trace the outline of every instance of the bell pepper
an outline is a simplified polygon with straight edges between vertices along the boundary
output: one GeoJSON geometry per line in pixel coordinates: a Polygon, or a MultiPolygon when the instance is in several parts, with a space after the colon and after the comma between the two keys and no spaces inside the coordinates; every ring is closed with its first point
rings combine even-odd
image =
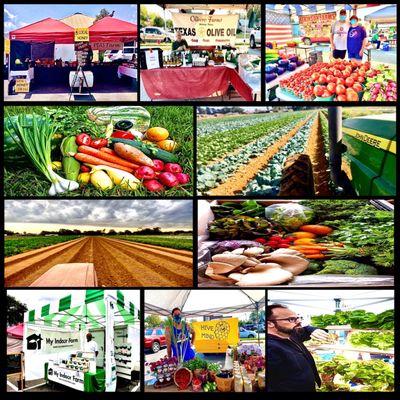
{"type": "Polygon", "coordinates": [[[126,131],[118,130],[114,130],[114,131],[111,136],[111,137],[116,138],[126,139],[130,140],[134,140],[135,138],[135,136],[131,133],[126,131]]]}

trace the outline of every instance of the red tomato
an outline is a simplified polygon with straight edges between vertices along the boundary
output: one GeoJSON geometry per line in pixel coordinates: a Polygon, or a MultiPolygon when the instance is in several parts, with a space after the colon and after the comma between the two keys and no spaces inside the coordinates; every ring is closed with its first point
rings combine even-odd
{"type": "Polygon", "coordinates": [[[365,80],[364,76],[358,76],[357,80],[359,83],[363,83],[365,80]]]}
{"type": "Polygon", "coordinates": [[[348,101],[359,101],[359,98],[357,92],[351,88],[348,88],[346,91],[346,96],[348,101]]]}
{"type": "Polygon", "coordinates": [[[347,99],[346,95],[342,94],[341,94],[337,96],[336,99],[338,101],[347,101],[347,99]]]}
{"type": "Polygon", "coordinates": [[[345,84],[346,86],[350,88],[351,87],[352,87],[354,83],[354,79],[350,77],[348,77],[347,79],[346,77],[345,84]]]}
{"type": "Polygon", "coordinates": [[[336,94],[339,95],[337,96],[342,95],[346,93],[346,89],[344,85],[338,85],[340,84],[336,85],[336,94]]]}
{"type": "Polygon", "coordinates": [[[336,77],[332,75],[328,75],[327,78],[327,83],[329,83],[336,82],[337,78],[336,77]]]}
{"type": "Polygon", "coordinates": [[[311,76],[311,78],[314,80],[312,81],[317,81],[320,75],[319,73],[313,73],[311,76]]]}
{"type": "Polygon", "coordinates": [[[336,85],[345,85],[345,79],[343,78],[338,78],[336,83],[338,84],[336,85]]]}
{"type": "Polygon", "coordinates": [[[321,84],[326,84],[327,82],[327,78],[326,74],[322,74],[319,76],[318,83],[321,84]]]}
{"type": "Polygon", "coordinates": [[[332,94],[336,93],[336,84],[332,82],[330,83],[328,83],[327,88],[328,91],[332,94]]]}
{"type": "Polygon", "coordinates": [[[343,70],[342,76],[343,74],[343,78],[348,78],[350,76],[351,72],[347,70],[345,70],[344,72],[343,70]]]}
{"type": "Polygon", "coordinates": [[[317,85],[315,86],[314,87],[313,92],[315,96],[320,97],[323,93],[325,89],[325,87],[321,85],[317,85]]]}
{"type": "Polygon", "coordinates": [[[327,97],[331,97],[332,95],[332,93],[327,90],[324,90],[324,91],[321,96],[321,97],[325,98],[327,97]]]}
{"type": "Polygon", "coordinates": [[[356,82],[356,84],[355,82],[352,88],[354,89],[354,91],[359,92],[363,91],[363,89],[360,83],[356,82]]]}

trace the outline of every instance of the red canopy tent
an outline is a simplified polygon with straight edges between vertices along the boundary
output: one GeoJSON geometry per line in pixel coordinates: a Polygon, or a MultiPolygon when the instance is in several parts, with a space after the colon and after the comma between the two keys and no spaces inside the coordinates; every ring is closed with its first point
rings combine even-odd
{"type": "Polygon", "coordinates": [[[137,25],[132,23],[115,18],[111,17],[106,17],[99,20],[92,25],[89,29],[89,34],[90,42],[131,42],[137,40],[137,25]]]}
{"type": "Polygon", "coordinates": [[[51,18],[47,18],[10,32],[9,35],[10,40],[16,40],[30,43],[49,42],[54,42],[58,44],[63,44],[74,43],[74,29],[62,22],[51,18]]]}
{"type": "Polygon", "coordinates": [[[24,324],[22,323],[15,325],[7,328],[7,335],[15,338],[22,339],[23,337],[23,332],[24,324]]]}
{"type": "Polygon", "coordinates": [[[23,334],[24,325],[25,324],[21,323],[7,328],[7,354],[13,354],[18,353],[23,351],[23,344],[22,346],[23,334]]]}

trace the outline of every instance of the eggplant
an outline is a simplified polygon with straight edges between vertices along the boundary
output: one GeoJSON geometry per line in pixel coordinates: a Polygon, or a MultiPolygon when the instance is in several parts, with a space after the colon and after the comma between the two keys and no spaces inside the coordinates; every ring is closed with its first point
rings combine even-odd
{"type": "Polygon", "coordinates": [[[276,79],[277,75],[276,73],[266,73],[265,78],[266,76],[266,81],[267,83],[272,81],[272,80],[276,79]]]}

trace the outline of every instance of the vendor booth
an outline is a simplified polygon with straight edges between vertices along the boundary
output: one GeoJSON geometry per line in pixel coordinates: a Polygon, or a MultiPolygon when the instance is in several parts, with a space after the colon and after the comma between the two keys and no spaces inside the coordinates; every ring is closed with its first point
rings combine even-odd
{"type": "Polygon", "coordinates": [[[24,380],[24,365],[23,342],[23,333],[24,325],[25,324],[21,323],[7,328],[7,384],[12,390],[17,391],[23,386],[24,380]]]}
{"type": "Polygon", "coordinates": [[[186,326],[182,331],[191,332],[194,337],[193,346],[186,346],[184,336],[180,335],[177,341],[179,350],[178,354],[169,358],[160,356],[160,360],[148,363],[145,372],[145,392],[160,391],[174,392],[178,390],[190,392],[195,391],[245,392],[262,391],[265,385],[264,342],[260,335],[260,331],[264,332],[265,321],[260,319],[256,322],[258,327],[258,339],[248,342],[239,334],[239,322],[238,315],[246,313],[256,312],[258,318],[265,305],[265,291],[259,290],[235,290],[228,292],[220,290],[171,290],[155,291],[147,290],[145,294],[145,314],[167,317],[164,325],[172,332],[171,339],[174,347],[176,328],[172,327],[171,312],[176,306],[181,310],[183,318],[182,326],[186,326]],[[192,354],[187,358],[186,353],[192,354]]]}
{"type": "Polygon", "coordinates": [[[76,291],[56,302],[26,312],[25,317],[23,339],[23,348],[25,356],[25,380],[44,379],[49,384],[57,383],[84,392],[115,392],[118,378],[131,380],[132,371],[139,370],[139,329],[137,325],[139,313],[138,309],[132,302],[125,300],[123,291],[86,290],[83,297],[76,291]],[[86,336],[89,332],[92,336],[92,340],[97,344],[98,352],[97,356],[87,345],[86,336]]]}
{"type": "Polygon", "coordinates": [[[187,48],[175,50],[166,50],[159,48],[141,49],[140,61],[141,65],[141,100],[196,100],[210,98],[230,99],[233,93],[230,88],[236,91],[235,95],[246,101],[260,100],[260,57],[244,52],[236,47],[236,32],[238,24],[239,14],[246,11],[249,5],[188,5],[164,4],[163,8],[171,12],[175,32],[180,32],[183,40],[187,43],[187,48]],[[226,10],[232,11],[226,14],[226,10]]]}
{"type": "Polygon", "coordinates": [[[118,87],[118,91],[122,90],[121,85],[121,78],[128,79],[126,86],[130,91],[136,91],[137,68],[136,57],[131,60],[118,60],[111,62],[102,62],[104,51],[117,49],[122,50],[126,44],[136,42],[137,32],[137,25],[112,17],[105,17],[95,22],[88,27],[86,19],[81,23],[85,26],[77,27],[76,23],[83,19],[69,19],[65,21],[48,18],[10,32],[9,95],[24,92],[28,93],[34,90],[40,93],[61,93],[71,91],[70,99],[73,92],[89,94],[93,91],[112,92],[112,87],[118,87]]]}

